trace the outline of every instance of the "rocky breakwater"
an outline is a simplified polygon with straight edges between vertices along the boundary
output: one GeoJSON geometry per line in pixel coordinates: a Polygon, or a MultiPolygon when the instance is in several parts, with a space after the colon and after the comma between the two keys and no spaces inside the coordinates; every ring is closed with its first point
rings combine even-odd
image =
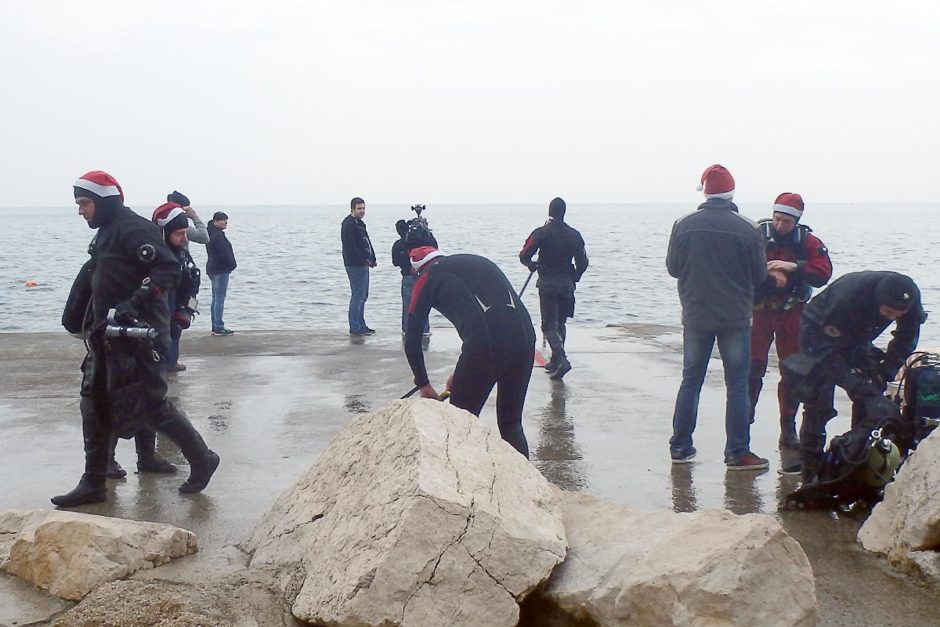
{"type": "Polygon", "coordinates": [[[152,569],[178,557],[195,553],[197,549],[195,536],[191,532],[165,524],[142,522],[65,511],[45,510],[27,511],[10,510],[0,512],[0,570],[19,577],[59,597],[69,600],[80,600],[101,583],[123,578],[139,570],[152,569]]]}
{"type": "Polygon", "coordinates": [[[859,531],[858,540],[865,549],[885,555],[892,564],[905,571],[940,583],[940,496],[937,491],[940,484],[940,432],[936,430],[923,440],[902,466],[895,480],[886,486],[883,501],[875,506],[870,516],[859,531]]]}
{"type": "Polygon", "coordinates": [[[688,514],[668,512],[645,512],[607,502],[583,493],[558,492],[570,548],[568,557],[524,611],[533,613],[532,624],[573,625],[587,624],[645,626],[680,625],[780,625],[809,626],[817,624],[817,604],[812,569],[802,548],[772,517],[760,514],[736,515],[726,510],[704,510],[688,514]]]}
{"type": "Polygon", "coordinates": [[[534,467],[471,414],[432,400],[397,401],[375,412],[355,417],[300,480],[283,494],[241,547],[251,555],[251,568],[275,568],[296,584],[285,590],[294,617],[326,625],[513,625],[517,624],[684,625],[814,625],[816,618],[815,588],[810,565],[800,546],[768,515],[737,516],[721,509],[689,514],[637,511],[577,493],[566,493],[550,485],[534,467]]]}
{"type": "Polygon", "coordinates": [[[337,435],[319,459],[261,520],[242,547],[251,555],[251,567],[277,565],[296,570],[303,582],[292,601],[292,613],[301,620],[333,625],[515,625],[519,619],[519,602],[545,580],[566,555],[566,540],[560,512],[549,484],[530,463],[469,413],[433,400],[397,401],[377,411],[358,416],[337,435]]]}

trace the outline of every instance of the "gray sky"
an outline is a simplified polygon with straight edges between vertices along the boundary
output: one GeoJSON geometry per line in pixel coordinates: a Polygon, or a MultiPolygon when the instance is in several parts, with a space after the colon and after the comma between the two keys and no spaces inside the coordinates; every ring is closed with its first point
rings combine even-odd
{"type": "Polygon", "coordinates": [[[371,202],[546,202],[556,194],[575,202],[696,202],[696,182],[705,166],[719,161],[735,174],[738,200],[771,203],[778,192],[797,191],[811,202],[936,202],[940,135],[940,3],[930,0],[891,3],[881,0],[667,1],[658,3],[521,1],[282,1],[243,3],[195,0],[154,2],[9,0],[0,4],[0,149],[0,206],[70,204],[72,181],[89,169],[104,169],[120,180],[130,206],[149,209],[175,187],[188,194],[198,207],[213,204],[345,203],[356,194],[371,202]]]}

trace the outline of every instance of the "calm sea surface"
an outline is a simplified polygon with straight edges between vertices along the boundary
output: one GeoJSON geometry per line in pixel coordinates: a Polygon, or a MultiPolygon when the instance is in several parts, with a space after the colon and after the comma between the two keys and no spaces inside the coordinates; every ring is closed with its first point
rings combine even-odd
{"type": "MultiPolygon", "coordinates": [[[[341,206],[263,206],[255,207],[196,207],[207,222],[215,210],[225,210],[230,217],[228,232],[239,264],[231,278],[225,310],[226,326],[238,330],[263,329],[324,329],[345,332],[349,288],[342,261],[338,229],[348,210],[341,206]]],[[[572,324],[595,327],[628,322],[679,326],[680,315],[674,280],[665,272],[665,252],[673,220],[696,207],[694,200],[688,204],[598,204],[569,206],[568,221],[584,235],[591,264],[577,291],[577,316],[572,324]]],[[[58,331],[62,308],[74,275],[87,257],[86,247],[93,234],[71,204],[55,208],[0,208],[0,332],[58,331]],[[36,280],[37,287],[26,288],[26,280],[36,280]]],[[[829,247],[836,275],[863,269],[889,269],[909,273],[922,288],[925,307],[930,313],[940,302],[940,285],[937,217],[940,205],[824,205],[809,205],[804,220],[829,247]]],[[[478,253],[495,261],[519,289],[529,274],[516,257],[530,231],[544,222],[547,206],[541,205],[432,205],[424,213],[445,253],[478,253]]],[[[368,205],[365,219],[380,262],[372,274],[365,320],[380,331],[395,332],[400,326],[400,274],[390,261],[390,249],[397,236],[394,221],[414,217],[407,206],[368,205]]],[[[206,278],[200,296],[202,314],[187,333],[208,333],[210,289],[206,278]]],[[[931,318],[923,329],[922,345],[940,345],[940,318],[931,318]]],[[[769,205],[740,204],[742,213],[753,219],[769,217],[769,205]]],[[[537,292],[531,284],[523,298],[538,324],[537,292]]],[[[205,247],[194,243],[190,250],[199,265],[205,267],[205,247]]],[[[149,218],[152,207],[133,207],[149,218]]],[[[447,323],[435,313],[431,325],[447,323]]]]}

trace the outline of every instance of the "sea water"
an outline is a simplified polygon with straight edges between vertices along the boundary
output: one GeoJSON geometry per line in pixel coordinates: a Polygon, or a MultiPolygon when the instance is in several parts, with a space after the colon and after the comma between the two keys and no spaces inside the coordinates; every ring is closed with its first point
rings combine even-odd
{"type": "MultiPolygon", "coordinates": [[[[346,333],[349,287],[341,256],[340,223],[349,211],[343,206],[200,206],[195,209],[207,223],[218,209],[230,215],[227,232],[239,265],[232,274],[225,307],[225,325],[236,330],[320,329],[346,333]]],[[[665,270],[665,254],[673,221],[697,207],[694,200],[686,204],[569,204],[567,219],[584,237],[591,266],[578,286],[576,318],[570,324],[595,327],[631,322],[680,329],[680,311],[675,282],[665,270]]],[[[87,257],[87,245],[93,235],[73,203],[52,208],[0,208],[0,332],[60,331],[61,314],[72,280],[87,257]]],[[[829,248],[836,276],[858,270],[894,270],[911,275],[921,288],[928,313],[940,303],[936,218],[940,205],[809,204],[803,219],[829,248]]],[[[517,256],[530,232],[545,222],[548,203],[495,205],[433,204],[423,213],[445,253],[477,253],[495,261],[519,290],[529,273],[517,256]]],[[[397,238],[395,221],[415,217],[407,205],[367,205],[365,220],[379,261],[372,273],[365,317],[369,325],[383,332],[399,332],[401,312],[400,273],[391,263],[390,249],[397,238]]],[[[201,313],[188,333],[209,333],[210,284],[205,275],[199,296],[201,313]]],[[[940,320],[929,319],[922,332],[922,346],[940,346],[940,320]]],[[[741,213],[755,220],[770,216],[770,204],[740,203],[741,213]]],[[[538,302],[533,279],[523,296],[537,326],[538,302]]],[[[189,248],[198,265],[205,268],[205,246],[193,243],[189,248]]],[[[432,325],[445,325],[448,321],[432,312],[432,325]]],[[[153,208],[134,206],[135,210],[149,218],[153,208]]]]}

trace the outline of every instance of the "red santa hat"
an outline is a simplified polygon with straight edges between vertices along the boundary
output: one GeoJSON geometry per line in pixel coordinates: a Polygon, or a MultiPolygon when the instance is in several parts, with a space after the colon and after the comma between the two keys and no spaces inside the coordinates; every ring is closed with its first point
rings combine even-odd
{"type": "Polygon", "coordinates": [[[729,171],[719,164],[715,164],[706,168],[701,177],[700,183],[698,187],[698,191],[704,191],[706,198],[718,198],[730,200],[733,196],[735,187],[734,179],[729,171]]]}
{"type": "Polygon", "coordinates": [[[433,246],[423,246],[412,249],[410,253],[411,264],[415,271],[418,271],[434,258],[444,256],[446,255],[433,246]]]}
{"type": "Polygon", "coordinates": [[[123,190],[116,180],[110,175],[102,171],[90,171],[78,179],[73,185],[76,190],[76,198],[80,197],[80,192],[77,190],[85,190],[101,198],[104,198],[117,196],[123,203],[123,190]]]}
{"type": "Polygon", "coordinates": [[[773,211],[786,214],[794,217],[798,222],[804,212],[804,202],[800,194],[787,192],[779,195],[774,202],[773,211]]]}
{"type": "Polygon", "coordinates": [[[160,227],[165,229],[170,232],[188,227],[188,218],[185,212],[178,203],[168,202],[155,209],[151,220],[160,227]]]}

